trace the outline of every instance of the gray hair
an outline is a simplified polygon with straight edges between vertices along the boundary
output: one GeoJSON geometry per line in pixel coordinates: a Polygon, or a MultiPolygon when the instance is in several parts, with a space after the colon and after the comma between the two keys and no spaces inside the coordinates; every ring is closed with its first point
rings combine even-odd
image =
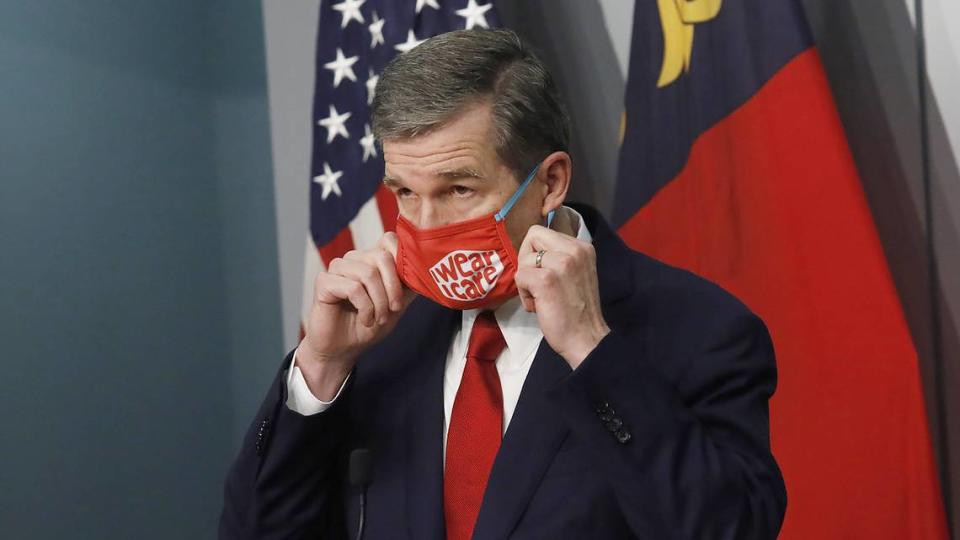
{"type": "Polygon", "coordinates": [[[373,133],[378,141],[416,137],[442,126],[471,104],[490,102],[493,119],[492,136],[499,158],[521,178],[541,160],[553,151],[569,151],[570,128],[569,119],[551,74],[537,56],[525,46],[514,32],[507,30],[487,30],[474,29],[449,32],[429,39],[413,49],[394,58],[383,71],[376,87],[372,108],[373,133]]]}

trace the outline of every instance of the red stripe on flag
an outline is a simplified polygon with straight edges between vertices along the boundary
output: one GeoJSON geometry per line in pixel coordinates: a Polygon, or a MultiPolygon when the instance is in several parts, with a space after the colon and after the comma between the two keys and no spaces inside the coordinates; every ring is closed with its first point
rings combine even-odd
{"type": "Polygon", "coordinates": [[[384,231],[395,231],[396,225],[396,218],[398,214],[398,208],[395,195],[385,186],[381,185],[375,194],[380,215],[384,231]]]}
{"type": "Polygon", "coordinates": [[[354,249],[354,245],[352,235],[348,227],[344,227],[330,242],[325,245],[318,248],[321,260],[326,268],[334,258],[341,257],[350,250],[354,249]]]}
{"type": "Polygon", "coordinates": [[[778,353],[779,386],[771,405],[771,442],[786,479],[789,502],[781,539],[826,539],[857,538],[911,540],[946,538],[946,526],[925,414],[917,356],[817,53],[811,49],[788,64],[743,106],[701,136],[694,144],[686,168],[620,229],[623,237],[635,248],[709,278],[736,294],[767,322],[778,353]]]}

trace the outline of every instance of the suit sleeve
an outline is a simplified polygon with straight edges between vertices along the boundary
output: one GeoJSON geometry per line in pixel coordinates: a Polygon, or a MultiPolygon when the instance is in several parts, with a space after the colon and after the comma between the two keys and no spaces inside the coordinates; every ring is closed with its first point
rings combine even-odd
{"type": "Polygon", "coordinates": [[[763,322],[747,311],[712,326],[694,350],[678,380],[670,382],[654,365],[646,349],[624,335],[611,331],[577,369],[549,391],[549,395],[574,433],[589,445],[596,469],[605,473],[631,529],[637,537],[665,539],[776,539],[786,508],[786,492],[781,474],[769,447],[768,401],[777,385],[773,346],[763,322]]]}
{"type": "Polygon", "coordinates": [[[341,499],[341,447],[348,434],[344,402],[352,385],[348,384],[342,389],[343,395],[325,411],[316,415],[304,416],[287,407],[286,367],[290,364],[292,352],[284,361],[242,442],[241,449],[227,475],[224,491],[224,503],[219,525],[219,539],[224,540],[346,538],[343,520],[343,503],[341,499]]]}

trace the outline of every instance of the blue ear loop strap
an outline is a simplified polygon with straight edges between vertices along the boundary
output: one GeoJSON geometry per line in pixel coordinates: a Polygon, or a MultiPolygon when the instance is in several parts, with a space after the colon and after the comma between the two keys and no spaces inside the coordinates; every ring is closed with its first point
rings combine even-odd
{"type": "MultiPolygon", "coordinates": [[[[507,215],[529,185],[535,177],[540,168],[542,162],[537,164],[520,185],[515,192],[504,205],[501,210],[494,215],[496,221],[502,221],[507,215]]],[[[555,214],[555,210],[553,210],[548,213],[547,220],[547,227],[549,228],[555,214]]]]}

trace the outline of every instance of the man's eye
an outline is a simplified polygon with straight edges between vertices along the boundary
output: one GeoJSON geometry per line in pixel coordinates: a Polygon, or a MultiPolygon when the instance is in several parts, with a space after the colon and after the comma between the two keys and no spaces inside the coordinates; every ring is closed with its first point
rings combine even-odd
{"type": "Polygon", "coordinates": [[[399,188],[396,193],[399,197],[404,198],[409,196],[413,193],[410,189],[406,188],[399,188]]]}
{"type": "Polygon", "coordinates": [[[466,197],[472,195],[475,191],[469,187],[457,185],[452,187],[452,191],[455,196],[462,197],[466,197]]]}

